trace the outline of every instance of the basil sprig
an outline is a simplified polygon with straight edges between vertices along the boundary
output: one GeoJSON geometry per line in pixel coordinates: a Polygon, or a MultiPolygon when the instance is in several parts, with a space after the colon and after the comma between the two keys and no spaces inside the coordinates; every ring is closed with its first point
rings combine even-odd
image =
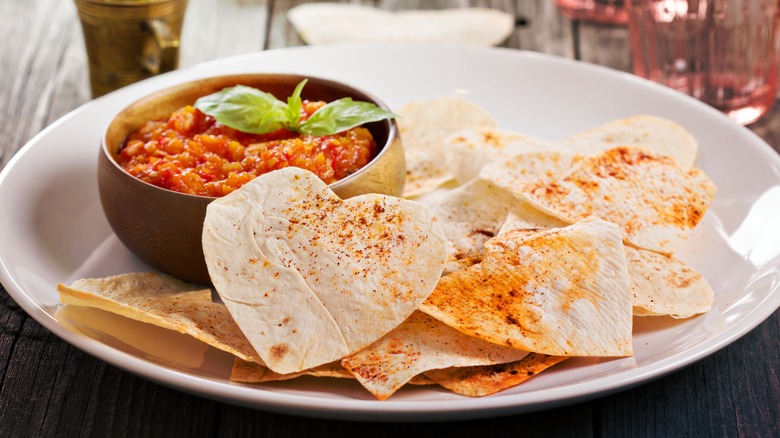
{"type": "Polygon", "coordinates": [[[319,136],[335,134],[371,122],[395,118],[396,115],[368,102],[354,101],[350,98],[343,98],[329,103],[317,110],[306,120],[302,122],[300,117],[302,105],[301,92],[308,80],[302,80],[285,103],[269,93],[247,86],[239,85],[199,98],[194,106],[202,112],[215,118],[219,123],[246,133],[261,134],[272,132],[282,128],[303,134],[319,136]]]}

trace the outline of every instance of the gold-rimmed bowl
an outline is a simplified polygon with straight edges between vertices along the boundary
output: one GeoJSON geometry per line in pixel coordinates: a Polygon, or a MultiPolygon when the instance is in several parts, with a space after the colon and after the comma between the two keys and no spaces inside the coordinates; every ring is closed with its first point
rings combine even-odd
{"type": "MultiPolygon", "coordinates": [[[[116,115],[105,130],[98,161],[98,186],[101,203],[107,220],[120,241],[133,253],[152,267],[185,281],[206,284],[210,282],[202,251],[201,236],[207,205],[216,198],[181,193],[152,185],[129,174],[118,164],[116,157],[128,135],[149,121],[168,117],[174,110],[194,103],[198,98],[235,85],[247,85],[272,94],[281,100],[286,100],[302,80],[309,79],[301,94],[303,99],[324,101],[328,102],[345,97],[372,103],[387,110],[388,106],[372,95],[343,83],[314,77],[286,74],[242,74],[201,79],[179,85],[154,93],[135,102],[116,115]]],[[[400,197],[405,183],[405,161],[397,125],[393,119],[366,124],[377,144],[378,154],[363,168],[351,175],[330,185],[331,190],[343,198],[369,193],[379,193],[400,197]]]]}

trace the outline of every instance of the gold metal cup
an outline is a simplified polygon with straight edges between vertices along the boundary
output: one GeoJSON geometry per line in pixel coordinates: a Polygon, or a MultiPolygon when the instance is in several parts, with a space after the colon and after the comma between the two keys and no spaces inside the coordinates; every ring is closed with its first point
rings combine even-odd
{"type": "Polygon", "coordinates": [[[124,86],[177,68],[179,59],[179,42],[188,0],[74,0],[78,10],[88,57],[91,91],[94,98],[124,86]]]}

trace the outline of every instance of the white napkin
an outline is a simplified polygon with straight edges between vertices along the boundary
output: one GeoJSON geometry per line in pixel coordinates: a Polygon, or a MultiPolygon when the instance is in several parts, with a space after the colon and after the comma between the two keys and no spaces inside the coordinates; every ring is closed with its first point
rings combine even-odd
{"type": "Polygon", "coordinates": [[[413,10],[393,12],[366,6],[348,4],[314,3],[300,5],[289,10],[287,16],[303,40],[308,44],[312,45],[354,42],[425,42],[481,45],[496,45],[502,43],[510,34],[514,26],[514,17],[507,13],[493,9],[479,8],[466,8],[431,10],[413,10]]]}

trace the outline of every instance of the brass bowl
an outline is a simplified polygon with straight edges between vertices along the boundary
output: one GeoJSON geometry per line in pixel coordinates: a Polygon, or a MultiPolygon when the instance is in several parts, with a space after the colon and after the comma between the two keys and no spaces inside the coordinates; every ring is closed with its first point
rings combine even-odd
{"type": "MultiPolygon", "coordinates": [[[[303,99],[330,101],[349,96],[355,100],[371,102],[385,109],[390,109],[375,97],[342,83],[316,78],[285,74],[246,74],[201,79],[160,91],[135,102],[116,115],[105,131],[98,161],[98,187],[103,210],[113,231],[128,249],[151,266],[185,281],[206,284],[210,282],[202,250],[201,235],[207,205],[216,198],[179,193],[155,186],[132,176],[119,166],[115,158],[126,137],[148,121],[167,117],[176,109],[195,102],[200,97],[239,84],[254,87],[270,93],[285,101],[302,79],[309,79],[301,94],[303,99]]],[[[379,193],[400,197],[405,183],[405,161],[397,125],[394,121],[381,121],[365,125],[375,138],[378,148],[378,155],[359,171],[329,186],[342,198],[368,193],[379,193]]]]}

